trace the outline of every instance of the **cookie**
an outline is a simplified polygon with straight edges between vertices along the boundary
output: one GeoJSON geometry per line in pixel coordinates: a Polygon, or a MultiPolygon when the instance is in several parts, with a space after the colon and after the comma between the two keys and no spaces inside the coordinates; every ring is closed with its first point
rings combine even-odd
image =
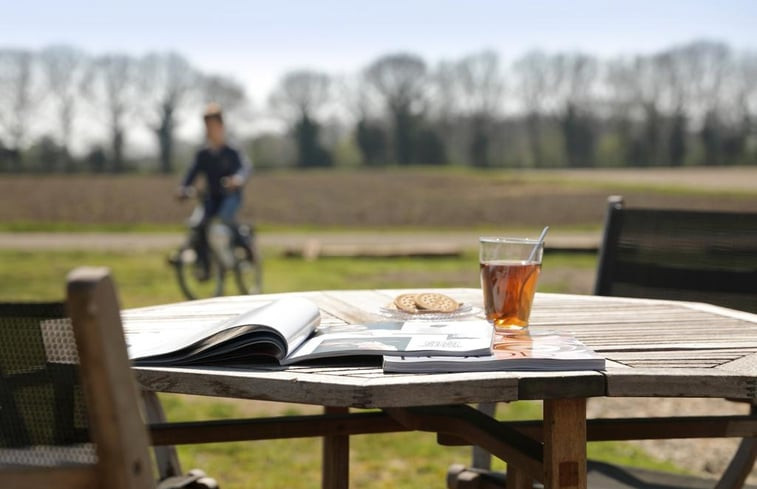
{"type": "Polygon", "coordinates": [[[418,308],[431,312],[442,312],[447,313],[456,311],[460,305],[457,301],[445,295],[437,293],[422,293],[415,296],[415,303],[418,308]]]}
{"type": "Polygon", "coordinates": [[[415,297],[416,299],[416,294],[401,294],[394,299],[394,305],[400,310],[410,313],[414,313],[418,312],[415,297]]]}

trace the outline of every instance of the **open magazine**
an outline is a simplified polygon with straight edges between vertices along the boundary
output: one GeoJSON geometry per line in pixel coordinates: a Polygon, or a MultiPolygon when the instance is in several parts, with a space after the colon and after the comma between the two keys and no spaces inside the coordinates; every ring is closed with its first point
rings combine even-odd
{"type": "Polygon", "coordinates": [[[572,336],[554,331],[544,331],[524,330],[510,333],[497,334],[491,353],[480,356],[408,356],[384,357],[383,366],[385,372],[408,373],[459,372],[490,371],[561,371],[584,370],[603,370],[605,366],[605,359],[572,336]]]}
{"type": "Polygon", "coordinates": [[[274,361],[284,365],[315,359],[350,356],[413,355],[482,355],[490,353],[493,335],[491,325],[483,320],[445,322],[415,321],[401,321],[329,326],[320,325],[320,313],[316,304],[304,298],[285,298],[276,300],[237,316],[210,325],[199,321],[171,325],[169,321],[162,322],[160,329],[143,327],[125,318],[126,338],[130,357],[136,365],[168,366],[257,363],[274,361]]]}

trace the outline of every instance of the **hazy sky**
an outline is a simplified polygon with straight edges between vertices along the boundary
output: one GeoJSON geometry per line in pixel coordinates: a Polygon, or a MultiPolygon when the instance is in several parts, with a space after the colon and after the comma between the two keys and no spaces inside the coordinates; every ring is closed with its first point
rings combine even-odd
{"type": "Polygon", "coordinates": [[[722,40],[737,48],[757,48],[757,1],[751,0],[617,0],[372,0],[282,0],[274,1],[210,0],[133,0],[120,2],[72,0],[5,0],[0,11],[0,45],[36,48],[53,43],[70,43],[95,54],[111,51],[123,51],[139,55],[151,50],[176,50],[186,55],[194,64],[206,70],[221,72],[243,82],[258,105],[282,73],[290,69],[305,67],[321,69],[333,73],[350,73],[386,52],[406,50],[420,54],[430,62],[456,57],[484,48],[494,48],[509,60],[534,47],[549,50],[581,50],[600,55],[647,52],[698,38],[722,40]]]}

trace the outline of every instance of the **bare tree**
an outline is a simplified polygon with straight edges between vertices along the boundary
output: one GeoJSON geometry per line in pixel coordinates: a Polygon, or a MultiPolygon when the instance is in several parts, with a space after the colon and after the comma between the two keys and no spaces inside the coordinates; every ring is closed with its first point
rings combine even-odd
{"type": "Polygon", "coordinates": [[[491,49],[466,56],[459,61],[458,68],[462,99],[459,103],[466,114],[485,114],[490,117],[501,111],[505,87],[504,75],[499,55],[491,49]]]}
{"type": "Polygon", "coordinates": [[[239,82],[232,78],[221,75],[210,74],[202,76],[202,93],[203,103],[207,104],[212,102],[218,104],[222,108],[225,120],[232,120],[232,123],[227,125],[230,135],[235,136],[241,125],[236,122],[242,119],[246,122],[250,121],[253,117],[253,113],[250,101],[247,97],[245,89],[239,82]]]}
{"type": "Polygon", "coordinates": [[[179,122],[179,113],[191,100],[192,96],[197,94],[195,90],[200,79],[199,74],[182,55],[173,52],[149,54],[141,60],[139,72],[141,97],[144,104],[144,112],[148,127],[156,135],[159,146],[160,172],[169,174],[173,170],[174,134],[179,122]]]}
{"type": "Polygon", "coordinates": [[[685,101],[694,115],[700,118],[710,111],[718,111],[722,102],[723,88],[726,72],[730,63],[731,53],[729,47],[723,43],[706,41],[699,41],[691,43],[673,51],[678,59],[678,64],[682,76],[687,85],[686,90],[687,97],[685,101]]]}
{"type": "Polygon", "coordinates": [[[469,119],[471,126],[471,140],[469,144],[469,156],[474,166],[485,167],[490,165],[489,153],[492,125],[497,114],[501,111],[505,85],[500,59],[497,53],[493,51],[483,51],[465,57],[457,63],[459,86],[459,103],[462,115],[469,119]]]}
{"type": "Polygon", "coordinates": [[[594,95],[598,76],[598,61],[593,57],[585,54],[577,53],[575,54],[560,54],[553,57],[552,61],[559,81],[558,90],[559,103],[561,107],[559,115],[565,148],[565,153],[568,165],[572,167],[594,166],[594,149],[596,139],[593,126],[592,99],[594,95]]]}
{"type": "Polygon", "coordinates": [[[328,166],[332,164],[331,155],[321,145],[319,139],[320,124],[318,122],[319,113],[331,97],[331,78],[324,73],[306,70],[299,70],[284,75],[276,89],[272,94],[269,101],[271,107],[283,117],[292,127],[298,150],[298,166],[328,166]]]}
{"type": "Polygon", "coordinates": [[[355,76],[338,79],[335,85],[343,105],[354,127],[353,131],[355,142],[361,154],[363,164],[370,166],[378,166],[386,164],[388,152],[388,140],[385,125],[380,116],[380,104],[374,92],[368,88],[367,83],[363,74],[359,74],[355,76]]]}
{"type": "Polygon", "coordinates": [[[70,149],[73,132],[73,126],[78,102],[85,86],[90,58],[82,51],[74,47],[65,45],[47,47],[40,54],[42,69],[46,83],[46,90],[54,102],[59,133],[59,143],[65,155],[67,167],[71,164],[70,149]]]}
{"type": "Polygon", "coordinates": [[[661,137],[663,126],[663,118],[661,114],[665,78],[662,59],[657,55],[615,59],[607,63],[604,78],[611,118],[617,131],[623,154],[619,155],[625,164],[644,166],[654,165],[661,160],[661,137]]]}
{"type": "Polygon", "coordinates": [[[316,117],[319,110],[321,110],[330,97],[331,79],[327,74],[319,72],[306,70],[298,70],[286,74],[280,81],[278,86],[271,96],[270,101],[271,107],[284,117],[294,122],[305,115],[312,118],[316,117]]]}
{"type": "Polygon", "coordinates": [[[663,121],[662,113],[665,102],[666,68],[667,60],[664,55],[654,55],[645,57],[636,57],[633,67],[635,74],[637,103],[640,107],[643,124],[642,128],[641,139],[637,164],[650,165],[659,163],[665,159],[663,152],[663,121]]]}
{"type": "Polygon", "coordinates": [[[736,81],[734,97],[738,107],[739,112],[748,119],[752,119],[757,117],[757,52],[751,51],[742,54],[738,59],[736,65],[735,79],[736,81]]]}
{"type": "Polygon", "coordinates": [[[542,166],[545,162],[543,146],[543,119],[552,108],[554,104],[554,98],[559,82],[559,74],[556,70],[551,56],[539,51],[532,51],[519,58],[514,64],[513,68],[517,83],[517,92],[525,114],[526,122],[526,132],[534,166],[542,166]]]}
{"type": "Polygon", "coordinates": [[[234,79],[220,75],[207,75],[203,77],[203,96],[206,103],[214,102],[220,105],[226,113],[239,111],[245,109],[248,102],[246,92],[243,86],[234,79]]]}
{"type": "Polygon", "coordinates": [[[34,118],[34,113],[40,100],[40,96],[35,78],[34,65],[34,56],[31,51],[19,49],[2,49],[0,53],[0,105],[3,109],[0,113],[0,124],[5,134],[10,151],[11,170],[21,170],[21,156],[23,148],[28,142],[31,122],[34,118]]]}
{"type": "Polygon", "coordinates": [[[702,41],[688,45],[684,51],[688,59],[688,66],[690,75],[691,95],[688,101],[692,111],[701,118],[700,138],[704,151],[704,164],[720,165],[724,164],[724,141],[726,137],[726,131],[723,125],[724,85],[726,73],[730,66],[731,53],[729,48],[725,44],[702,41]]]}
{"type": "Polygon", "coordinates": [[[670,127],[668,131],[667,144],[667,155],[666,162],[672,166],[681,166],[685,162],[687,151],[687,128],[688,124],[687,111],[687,104],[689,97],[688,86],[685,79],[685,72],[683,60],[673,49],[658,54],[655,58],[662,73],[665,81],[663,87],[663,106],[667,108],[670,127]]]}
{"type": "Polygon", "coordinates": [[[111,155],[112,161],[110,170],[116,173],[124,171],[125,167],[124,151],[127,128],[134,114],[134,109],[139,99],[139,95],[137,83],[137,63],[135,59],[126,55],[118,54],[108,54],[95,59],[87,85],[87,89],[92,101],[99,107],[106,120],[110,136],[111,155]]]}
{"type": "Polygon", "coordinates": [[[726,151],[731,162],[736,163],[744,163],[753,162],[748,160],[747,145],[750,134],[754,131],[753,127],[754,121],[757,116],[757,53],[751,51],[740,54],[734,61],[730,78],[731,82],[729,86],[731,96],[729,109],[725,112],[733,114],[733,134],[731,140],[727,144],[726,151]]]}
{"type": "Polygon", "coordinates": [[[444,125],[452,125],[461,112],[460,93],[460,77],[459,62],[454,61],[441,61],[435,68],[429,77],[429,87],[427,97],[429,101],[427,114],[444,125]]]}
{"type": "MultiPolygon", "coordinates": [[[[456,161],[467,161],[469,154],[466,146],[470,136],[466,131],[469,121],[463,120],[461,105],[459,62],[455,60],[442,60],[427,74],[424,114],[427,124],[431,124],[444,142],[446,146],[446,151],[452,155],[452,159],[456,161]]],[[[370,93],[376,93],[372,89],[370,93]]]]}
{"type": "Polygon", "coordinates": [[[398,164],[409,164],[414,161],[415,139],[417,128],[417,119],[423,108],[425,97],[427,77],[427,70],[425,62],[416,55],[403,53],[382,56],[367,67],[364,73],[367,83],[379,94],[392,117],[394,133],[394,155],[398,164]]]}
{"type": "Polygon", "coordinates": [[[707,154],[705,158],[706,162],[715,163],[720,159],[717,148],[719,135],[718,108],[724,73],[729,53],[728,48],[722,44],[703,41],[671,48],[658,55],[665,78],[665,100],[670,114],[671,126],[669,131],[668,158],[671,165],[679,166],[684,164],[688,152],[687,141],[688,127],[691,122],[699,123],[703,130],[700,134],[707,154]]]}
{"type": "Polygon", "coordinates": [[[613,125],[618,138],[621,154],[618,155],[624,163],[636,163],[639,159],[639,143],[634,137],[635,112],[638,108],[638,82],[635,70],[636,59],[620,58],[607,62],[604,80],[607,88],[607,107],[609,111],[609,119],[613,125]]]}

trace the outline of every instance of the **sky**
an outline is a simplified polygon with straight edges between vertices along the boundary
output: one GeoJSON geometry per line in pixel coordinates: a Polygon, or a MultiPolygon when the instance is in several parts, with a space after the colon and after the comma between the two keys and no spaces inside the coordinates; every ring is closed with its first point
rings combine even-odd
{"type": "Polygon", "coordinates": [[[757,1],[751,0],[518,0],[275,0],[269,1],[247,0],[131,0],[127,2],[71,0],[2,0],[0,11],[0,46],[37,48],[56,43],[72,44],[95,54],[118,51],[139,55],[158,50],[177,50],[202,70],[231,76],[244,84],[253,102],[261,105],[282,74],[292,69],[313,68],[335,74],[354,73],[382,54],[406,50],[420,55],[432,64],[444,59],[452,59],[490,47],[510,61],[532,48],[550,51],[581,51],[608,57],[623,54],[647,53],[699,38],[723,41],[738,49],[757,49],[757,1]]]}
{"type": "MultiPolygon", "coordinates": [[[[294,69],[316,69],[339,77],[356,73],[378,57],[392,52],[411,52],[423,57],[432,66],[442,60],[451,60],[485,49],[496,50],[507,64],[532,49],[567,52],[580,51],[602,57],[650,53],[696,39],[721,40],[736,49],[757,49],[757,0],[315,0],[157,0],[0,0],[0,46],[37,49],[54,44],[70,44],[96,55],[118,52],[140,56],[153,51],[178,51],[204,73],[222,74],[238,81],[245,87],[253,110],[233,124],[239,135],[284,128],[283,121],[266,109],[269,95],[282,75],[294,69]]],[[[85,137],[79,130],[75,143],[77,152],[106,137],[102,127],[89,126],[85,137]]],[[[199,119],[183,117],[177,135],[188,140],[198,140],[201,130],[199,119]]],[[[146,128],[137,126],[128,137],[146,151],[154,151],[154,139],[146,128]]]]}

